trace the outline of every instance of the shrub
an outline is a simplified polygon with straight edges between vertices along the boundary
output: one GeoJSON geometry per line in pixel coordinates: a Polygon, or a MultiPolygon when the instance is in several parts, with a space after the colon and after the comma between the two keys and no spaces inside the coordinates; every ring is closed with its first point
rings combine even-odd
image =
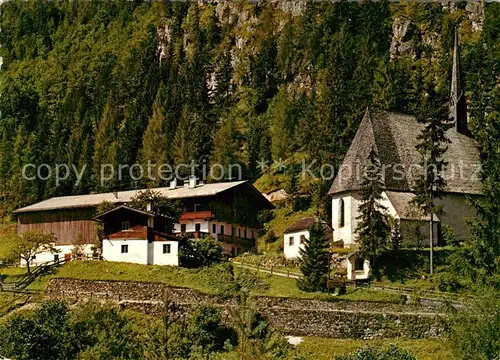
{"type": "Polygon", "coordinates": [[[384,349],[379,349],[371,347],[364,347],[352,353],[347,355],[339,356],[335,357],[334,360],[416,360],[417,358],[411,353],[408,350],[399,348],[395,345],[391,345],[384,349]]]}
{"type": "Polygon", "coordinates": [[[452,309],[452,315],[450,323],[451,330],[450,339],[455,353],[458,359],[477,360],[497,359],[500,354],[500,322],[500,303],[495,289],[491,293],[487,293],[477,297],[468,307],[458,310],[452,309]]]}
{"type": "Polygon", "coordinates": [[[182,243],[179,250],[179,260],[180,266],[191,268],[209,266],[216,263],[220,263],[222,260],[222,246],[214,239],[209,237],[205,237],[200,239],[189,239],[182,243]]]}
{"type": "Polygon", "coordinates": [[[68,308],[66,304],[62,302],[47,302],[37,309],[33,311],[27,311],[16,313],[5,322],[0,328],[0,354],[20,360],[46,360],[67,359],[74,358],[77,352],[77,346],[72,336],[70,325],[68,308]]]}

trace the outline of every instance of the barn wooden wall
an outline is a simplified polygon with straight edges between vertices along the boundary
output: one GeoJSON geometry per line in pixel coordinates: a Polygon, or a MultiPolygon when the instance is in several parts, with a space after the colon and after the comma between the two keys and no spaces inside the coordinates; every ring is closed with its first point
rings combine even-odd
{"type": "Polygon", "coordinates": [[[18,214],[18,234],[22,235],[25,231],[34,230],[46,233],[52,233],[58,238],[57,245],[72,245],[78,237],[80,233],[86,243],[93,243],[96,235],[95,222],[91,220],[95,213],[95,208],[76,208],[72,209],[55,210],[21,213],[18,214]]]}

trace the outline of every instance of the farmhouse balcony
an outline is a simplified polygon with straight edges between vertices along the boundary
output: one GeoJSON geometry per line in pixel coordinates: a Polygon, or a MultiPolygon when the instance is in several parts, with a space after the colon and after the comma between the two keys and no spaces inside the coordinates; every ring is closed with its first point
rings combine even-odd
{"type": "Polygon", "coordinates": [[[237,236],[227,235],[217,234],[217,239],[218,241],[228,243],[241,245],[245,247],[254,247],[255,243],[255,239],[250,239],[238,237],[237,236]]]}
{"type": "Polygon", "coordinates": [[[183,213],[179,218],[179,220],[205,220],[214,218],[212,211],[208,210],[206,211],[186,212],[183,213]]]}

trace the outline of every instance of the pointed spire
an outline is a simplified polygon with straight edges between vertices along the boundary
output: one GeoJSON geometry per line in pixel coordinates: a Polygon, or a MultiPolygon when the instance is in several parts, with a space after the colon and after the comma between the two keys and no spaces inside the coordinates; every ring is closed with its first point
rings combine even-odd
{"type": "Polygon", "coordinates": [[[453,62],[452,72],[451,87],[451,98],[452,102],[456,103],[462,94],[461,91],[460,67],[459,45],[458,40],[458,32],[456,28],[455,31],[454,39],[453,62]]]}
{"type": "Polygon", "coordinates": [[[449,117],[454,122],[456,131],[465,135],[469,135],[467,124],[467,110],[466,101],[462,89],[460,73],[460,54],[459,47],[458,30],[455,28],[455,38],[453,54],[453,60],[451,84],[449,117]]]}

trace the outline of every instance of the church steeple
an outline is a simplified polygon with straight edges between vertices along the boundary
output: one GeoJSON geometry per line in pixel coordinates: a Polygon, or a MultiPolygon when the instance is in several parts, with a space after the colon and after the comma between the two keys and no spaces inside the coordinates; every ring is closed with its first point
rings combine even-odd
{"type": "Polygon", "coordinates": [[[467,125],[467,109],[466,100],[462,90],[462,87],[460,73],[460,56],[458,36],[458,31],[455,29],[455,39],[453,55],[453,61],[451,85],[450,102],[450,108],[449,113],[450,119],[454,122],[456,131],[463,134],[468,135],[469,133],[467,125]]]}

